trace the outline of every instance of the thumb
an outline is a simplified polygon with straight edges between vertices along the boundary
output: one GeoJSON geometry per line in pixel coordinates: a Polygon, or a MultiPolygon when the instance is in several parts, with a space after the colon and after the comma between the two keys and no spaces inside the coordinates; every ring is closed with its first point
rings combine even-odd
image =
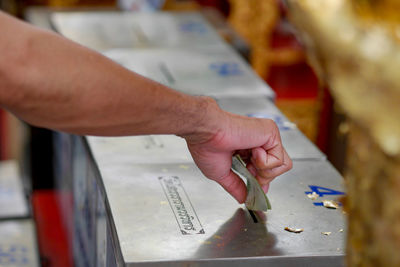
{"type": "Polygon", "coordinates": [[[247,195],[247,189],[245,184],[241,178],[231,170],[230,170],[229,174],[226,176],[217,180],[216,181],[230,194],[240,203],[244,203],[247,195]]]}

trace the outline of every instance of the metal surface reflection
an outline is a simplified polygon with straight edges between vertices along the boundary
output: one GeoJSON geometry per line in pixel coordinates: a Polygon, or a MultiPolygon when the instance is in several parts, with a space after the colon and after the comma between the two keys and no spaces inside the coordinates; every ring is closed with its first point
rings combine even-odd
{"type": "Polygon", "coordinates": [[[277,240],[276,236],[268,231],[266,223],[267,221],[267,215],[263,212],[254,212],[255,214],[256,222],[248,210],[242,208],[238,208],[230,219],[229,219],[209,238],[199,247],[195,254],[198,257],[211,257],[215,258],[238,257],[244,257],[250,254],[257,256],[263,256],[267,255],[271,256],[282,255],[282,253],[277,247],[276,249],[277,240]],[[229,247],[229,249],[224,248],[229,247]]]}

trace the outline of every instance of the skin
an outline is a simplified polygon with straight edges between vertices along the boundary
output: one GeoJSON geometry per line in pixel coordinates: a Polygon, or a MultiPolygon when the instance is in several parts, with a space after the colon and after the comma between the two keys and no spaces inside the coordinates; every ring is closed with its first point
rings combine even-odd
{"type": "Polygon", "coordinates": [[[231,158],[234,153],[239,153],[249,162],[248,169],[255,175],[265,191],[268,191],[269,181],[292,168],[292,163],[282,145],[278,128],[272,120],[249,118],[222,111],[213,99],[206,97],[196,97],[180,93],[130,71],[97,53],[68,40],[54,33],[38,29],[32,26],[0,12],[0,35],[7,37],[0,40],[0,105],[28,123],[38,126],[81,135],[114,136],[152,134],[173,134],[184,137],[195,162],[205,176],[217,182],[240,203],[244,203],[246,196],[246,187],[242,180],[231,171],[231,158]]]}

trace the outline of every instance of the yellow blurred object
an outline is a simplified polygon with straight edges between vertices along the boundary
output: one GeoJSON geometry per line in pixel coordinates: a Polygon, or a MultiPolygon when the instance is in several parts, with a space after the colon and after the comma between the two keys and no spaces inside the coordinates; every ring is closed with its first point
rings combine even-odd
{"type": "Polygon", "coordinates": [[[294,50],[290,48],[272,49],[271,44],[272,33],[280,19],[280,12],[277,0],[245,0],[229,0],[231,6],[230,10],[229,21],[235,30],[248,42],[252,49],[250,59],[252,65],[255,70],[262,78],[266,79],[271,65],[289,65],[300,62],[304,60],[304,53],[300,50],[294,50]]]}
{"type": "Polygon", "coordinates": [[[362,17],[377,20],[383,21],[386,23],[392,23],[396,26],[400,21],[400,1],[396,0],[382,0],[378,1],[374,0],[352,0],[352,5],[356,12],[362,17]]]}
{"type": "Polygon", "coordinates": [[[308,50],[309,58],[322,81],[328,84],[335,99],[351,120],[349,130],[350,138],[348,154],[349,168],[346,178],[348,197],[345,205],[348,215],[347,266],[366,266],[383,267],[400,266],[400,99],[400,13],[400,1],[390,0],[377,1],[373,0],[289,0],[290,17],[297,27],[308,50]]]}
{"type": "Polygon", "coordinates": [[[43,5],[53,7],[83,7],[88,6],[94,7],[98,6],[101,7],[116,6],[116,0],[27,0],[25,5],[43,5]]]}
{"type": "Polygon", "coordinates": [[[265,0],[261,1],[257,0],[230,0],[230,10],[229,21],[233,28],[251,45],[251,62],[255,70],[260,76],[265,78],[269,68],[270,62],[269,44],[272,32],[279,18],[279,11],[277,3],[275,0],[265,0]]]}
{"type": "Polygon", "coordinates": [[[320,104],[316,99],[278,99],[276,102],[277,107],[295,124],[308,139],[315,143],[317,139],[318,131],[319,118],[320,104]]]}
{"type": "Polygon", "coordinates": [[[197,2],[192,0],[186,0],[182,1],[176,0],[166,0],[164,6],[163,5],[163,10],[181,11],[185,11],[196,10],[200,9],[199,3],[198,5],[197,2]]]}
{"type": "MultiPolygon", "coordinates": [[[[269,70],[272,65],[287,66],[306,61],[305,60],[304,52],[300,49],[286,48],[271,48],[272,35],[281,18],[280,12],[277,0],[230,0],[230,14],[228,19],[233,28],[247,41],[251,48],[250,61],[253,68],[261,78],[268,79],[269,70]]],[[[319,112],[319,102],[315,99],[277,99],[277,105],[290,120],[296,123],[298,127],[311,141],[315,142],[318,134],[319,112]]]]}

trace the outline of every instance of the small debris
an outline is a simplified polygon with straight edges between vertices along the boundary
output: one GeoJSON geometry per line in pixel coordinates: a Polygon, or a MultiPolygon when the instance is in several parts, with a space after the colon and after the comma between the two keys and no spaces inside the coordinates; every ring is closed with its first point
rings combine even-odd
{"type": "Polygon", "coordinates": [[[328,236],[333,232],[321,232],[321,234],[328,236]]]}
{"type": "Polygon", "coordinates": [[[246,228],[244,228],[244,230],[246,233],[248,229],[246,228]]]}
{"type": "Polygon", "coordinates": [[[337,248],[337,251],[341,251],[341,249],[339,248],[337,248]]]}
{"type": "Polygon", "coordinates": [[[283,229],[289,232],[296,233],[300,233],[304,231],[304,229],[302,228],[296,228],[286,227],[283,229]]]}
{"type": "Polygon", "coordinates": [[[336,202],[332,200],[323,200],[323,206],[330,209],[337,209],[339,208],[339,204],[336,202]]]}
{"type": "Polygon", "coordinates": [[[339,232],[343,232],[345,230],[343,229],[339,229],[339,232]]]}
{"type": "Polygon", "coordinates": [[[317,199],[319,195],[315,192],[314,192],[307,194],[307,197],[313,200],[316,200],[317,199]]]}

